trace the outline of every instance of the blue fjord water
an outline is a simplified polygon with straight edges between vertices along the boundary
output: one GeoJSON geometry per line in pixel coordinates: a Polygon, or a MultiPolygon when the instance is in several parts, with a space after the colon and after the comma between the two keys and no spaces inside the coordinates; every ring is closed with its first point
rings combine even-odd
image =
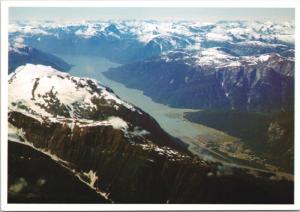
{"type": "Polygon", "coordinates": [[[191,109],[182,109],[174,108],[155,102],[141,91],[136,89],[128,88],[118,82],[109,79],[104,76],[103,73],[112,67],[116,67],[120,65],[101,57],[76,55],[58,55],[58,56],[74,66],[72,68],[69,73],[74,76],[94,78],[104,85],[109,87],[122,99],[137,106],[154,117],[163,129],[171,135],[179,138],[191,146],[188,148],[195,153],[200,154],[203,152],[203,147],[197,138],[202,137],[202,138],[218,140],[223,139],[230,140],[235,138],[233,138],[224,133],[202,125],[193,123],[186,120],[182,117],[184,112],[195,111],[191,109]]]}

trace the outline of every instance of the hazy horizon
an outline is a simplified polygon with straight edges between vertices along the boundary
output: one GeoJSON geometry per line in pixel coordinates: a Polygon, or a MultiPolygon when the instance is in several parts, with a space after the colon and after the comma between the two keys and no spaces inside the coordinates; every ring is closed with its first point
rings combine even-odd
{"type": "Polygon", "coordinates": [[[118,7],[110,8],[112,7],[104,8],[81,8],[69,7],[71,8],[61,7],[57,8],[51,7],[13,7],[9,9],[9,19],[11,22],[16,21],[47,21],[45,20],[54,21],[64,21],[101,20],[105,21],[110,20],[196,20],[207,21],[230,20],[255,20],[259,19],[270,20],[294,20],[295,10],[290,8],[150,8],[118,7]]]}

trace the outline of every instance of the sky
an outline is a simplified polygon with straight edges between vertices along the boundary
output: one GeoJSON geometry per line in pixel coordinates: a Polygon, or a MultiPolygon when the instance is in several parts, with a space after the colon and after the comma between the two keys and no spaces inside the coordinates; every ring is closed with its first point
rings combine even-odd
{"type": "Polygon", "coordinates": [[[284,8],[142,8],[124,7],[116,8],[118,7],[110,8],[91,8],[87,7],[83,8],[67,7],[69,8],[59,7],[16,7],[11,7],[9,10],[9,21],[28,20],[40,20],[63,21],[86,20],[126,20],[130,19],[145,20],[145,19],[152,20],[210,20],[236,20],[269,19],[275,20],[278,19],[284,19],[289,20],[294,19],[294,9],[284,8]]]}

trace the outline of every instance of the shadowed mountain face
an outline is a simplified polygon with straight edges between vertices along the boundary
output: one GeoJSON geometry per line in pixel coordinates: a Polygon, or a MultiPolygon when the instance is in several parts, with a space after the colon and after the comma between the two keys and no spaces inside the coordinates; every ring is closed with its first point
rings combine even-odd
{"type": "Polygon", "coordinates": [[[55,162],[51,158],[28,146],[9,141],[8,144],[8,202],[11,203],[87,203],[108,203],[109,201],[99,195],[88,186],[83,183],[73,175],[74,174],[55,162]]]}
{"type": "Polygon", "coordinates": [[[10,73],[20,66],[28,63],[35,64],[39,64],[43,65],[50,66],[58,70],[66,72],[71,68],[71,65],[67,63],[61,59],[51,54],[47,53],[44,52],[32,47],[21,45],[23,46],[15,47],[10,47],[9,52],[9,66],[8,73],[10,73]]]}
{"type": "MultiPolygon", "coordinates": [[[[117,203],[266,203],[293,203],[293,181],[270,173],[231,167],[197,158],[187,151],[184,145],[164,132],[150,116],[141,110],[121,100],[109,89],[98,84],[95,80],[75,77],[46,66],[27,64],[9,75],[9,140],[30,146],[48,155],[59,164],[89,186],[91,190],[95,190],[103,197],[117,203]]],[[[21,184],[22,189],[18,192],[10,193],[12,201],[17,201],[33,189],[35,194],[42,191],[41,180],[25,175],[21,180],[20,172],[14,174],[9,188],[14,188],[15,184],[21,184]],[[36,182],[41,187],[31,188],[36,182]]],[[[11,163],[22,164],[22,160],[14,160],[22,155],[28,163],[28,153],[23,156],[22,147],[15,145],[10,148],[13,153],[10,157],[11,163]]],[[[43,163],[49,163],[43,159],[38,160],[39,154],[35,153],[31,155],[39,166],[43,163]]],[[[59,199],[58,202],[81,201],[79,196],[74,199],[59,199]]],[[[61,168],[62,181],[69,179],[64,176],[61,168]]],[[[54,192],[58,192],[59,188],[53,187],[54,192]]],[[[45,202],[52,200],[45,197],[45,202]]],[[[49,166],[55,168],[54,164],[49,166]]]]}

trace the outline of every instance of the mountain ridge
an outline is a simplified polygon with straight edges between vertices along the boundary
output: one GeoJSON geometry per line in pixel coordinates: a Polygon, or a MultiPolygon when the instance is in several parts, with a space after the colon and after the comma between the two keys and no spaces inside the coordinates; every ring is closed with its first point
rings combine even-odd
{"type": "Polygon", "coordinates": [[[294,69],[294,60],[275,54],[267,54],[258,56],[244,57],[234,57],[217,49],[212,52],[203,50],[207,56],[196,57],[181,55],[186,53],[176,51],[156,57],[150,58],[146,60],[113,68],[103,74],[107,77],[122,83],[129,87],[136,88],[142,90],[155,101],[175,107],[199,109],[225,109],[232,110],[265,112],[276,111],[293,111],[294,69]]]}

